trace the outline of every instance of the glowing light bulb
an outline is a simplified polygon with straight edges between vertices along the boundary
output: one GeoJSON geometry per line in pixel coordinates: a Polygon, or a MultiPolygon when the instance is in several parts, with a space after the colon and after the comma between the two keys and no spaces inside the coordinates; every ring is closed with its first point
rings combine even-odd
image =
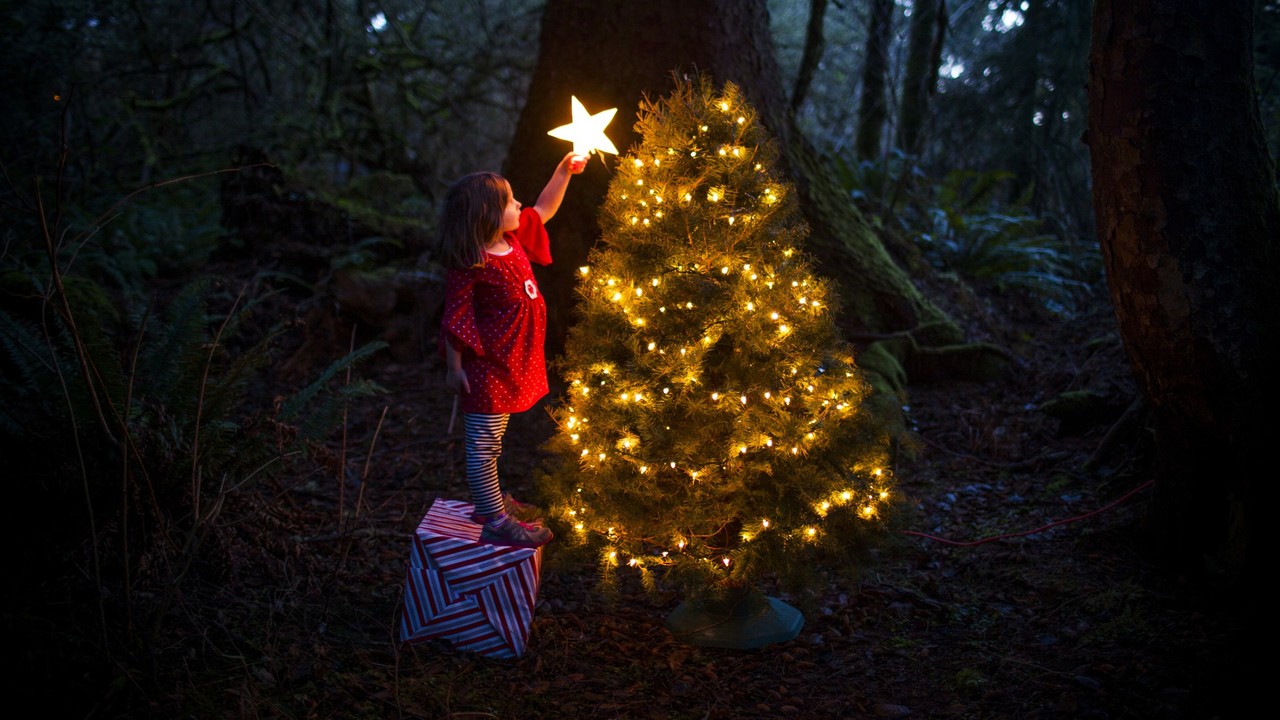
{"type": "Polygon", "coordinates": [[[730,558],[726,556],[722,558],[722,561],[725,567],[729,566],[731,562],[730,558]]]}
{"type": "Polygon", "coordinates": [[[816,528],[810,527],[805,530],[807,536],[812,537],[816,536],[817,532],[816,528]]]}
{"type": "Polygon", "coordinates": [[[767,519],[762,519],[761,523],[762,527],[767,528],[770,526],[770,521],[767,519]]]}
{"type": "Polygon", "coordinates": [[[588,275],[590,270],[589,266],[580,266],[579,269],[580,274],[584,276],[588,275]]]}

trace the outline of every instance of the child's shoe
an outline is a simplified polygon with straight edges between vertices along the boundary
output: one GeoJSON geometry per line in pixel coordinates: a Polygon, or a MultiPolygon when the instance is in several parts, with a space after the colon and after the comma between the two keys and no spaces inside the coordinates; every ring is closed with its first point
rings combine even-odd
{"type": "MultiPolygon", "coordinates": [[[[536,506],[516,500],[510,493],[504,491],[502,495],[503,511],[530,525],[541,525],[543,520],[540,512],[536,506]]],[[[474,511],[471,517],[472,522],[483,523],[486,519],[474,511]]]]}
{"type": "Polygon", "coordinates": [[[484,524],[479,540],[484,543],[501,546],[528,548],[535,548],[543,546],[553,539],[553,534],[548,528],[524,523],[512,516],[504,513],[493,519],[487,520],[484,524]]]}

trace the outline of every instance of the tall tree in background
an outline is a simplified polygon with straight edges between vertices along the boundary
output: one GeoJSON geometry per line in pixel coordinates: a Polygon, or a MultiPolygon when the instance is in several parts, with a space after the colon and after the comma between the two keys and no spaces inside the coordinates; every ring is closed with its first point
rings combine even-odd
{"type": "Polygon", "coordinates": [[[883,127],[887,117],[886,96],[886,77],[888,66],[888,51],[892,25],[893,0],[870,0],[868,26],[858,112],[858,124],[855,146],[857,157],[861,160],[868,160],[880,157],[883,127]]]}
{"type": "MultiPolygon", "coordinates": [[[[963,335],[941,310],[922,297],[833,179],[828,163],[795,131],[773,51],[765,0],[690,0],[678,3],[595,3],[588,0],[548,0],[542,21],[541,50],[504,172],[520,197],[535,193],[547,167],[553,166],[565,149],[546,137],[547,129],[566,122],[569,95],[576,95],[592,110],[617,106],[620,118],[631,117],[642,98],[665,95],[673,86],[672,71],[708,73],[715,82],[737,82],[767,129],[780,139],[786,173],[796,181],[801,209],[811,231],[807,249],[818,258],[823,273],[837,281],[846,310],[843,320],[850,329],[875,332],[914,331],[916,344],[956,343],[963,335]]],[[[569,321],[574,277],[598,235],[596,215],[611,174],[597,163],[578,179],[558,214],[554,230],[556,260],[542,276],[549,304],[548,351],[560,352],[569,321]]],[[[610,128],[615,144],[624,149],[637,140],[617,123],[610,128]]]]}
{"type": "Polygon", "coordinates": [[[945,0],[917,0],[913,3],[909,29],[908,54],[904,77],[897,138],[898,147],[908,154],[918,154],[922,148],[922,134],[928,115],[929,102],[936,90],[942,45],[946,27],[946,15],[945,0]]]}
{"type": "Polygon", "coordinates": [[[1276,238],[1280,228],[1280,204],[1255,97],[1251,40],[1253,4],[1250,0],[1170,5],[1153,0],[1099,0],[1094,7],[1089,83],[1089,134],[1097,225],[1119,328],[1137,379],[1152,407],[1158,450],[1153,516],[1157,546],[1203,571],[1202,557],[1234,579],[1248,581],[1257,576],[1257,548],[1250,545],[1258,524],[1258,471],[1272,462],[1277,328],[1276,238]]]}
{"type": "Polygon", "coordinates": [[[824,20],[827,7],[827,0],[811,0],[803,53],[792,92],[790,106],[793,113],[801,106],[812,82],[814,73],[819,65],[825,47],[824,32],[824,20]]]}

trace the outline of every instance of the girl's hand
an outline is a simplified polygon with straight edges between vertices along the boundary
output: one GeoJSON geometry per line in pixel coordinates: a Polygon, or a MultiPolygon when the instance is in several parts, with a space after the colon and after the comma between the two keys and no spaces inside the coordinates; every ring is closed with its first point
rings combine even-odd
{"type": "Polygon", "coordinates": [[[590,156],[588,155],[579,155],[574,153],[570,153],[562,160],[562,164],[572,176],[583,172],[590,156]]]}
{"type": "Polygon", "coordinates": [[[445,380],[446,387],[451,394],[467,394],[470,392],[469,383],[465,371],[460,368],[456,369],[450,368],[447,372],[445,380]]]}

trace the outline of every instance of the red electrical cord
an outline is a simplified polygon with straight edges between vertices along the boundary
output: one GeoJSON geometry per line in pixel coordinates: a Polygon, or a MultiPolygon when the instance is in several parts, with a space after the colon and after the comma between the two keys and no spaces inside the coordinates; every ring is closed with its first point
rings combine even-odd
{"type": "Polygon", "coordinates": [[[902,534],[920,537],[955,546],[969,547],[1004,539],[1035,534],[1057,526],[1080,521],[1107,511],[1127,500],[1132,496],[1154,484],[1154,480],[1149,480],[1107,505],[1084,514],[1061,520],[1054,521],[1035,529],[1022,532],[1002,534],[972,541],[955,541],[916,531],[901,531],[902,534]]]}

